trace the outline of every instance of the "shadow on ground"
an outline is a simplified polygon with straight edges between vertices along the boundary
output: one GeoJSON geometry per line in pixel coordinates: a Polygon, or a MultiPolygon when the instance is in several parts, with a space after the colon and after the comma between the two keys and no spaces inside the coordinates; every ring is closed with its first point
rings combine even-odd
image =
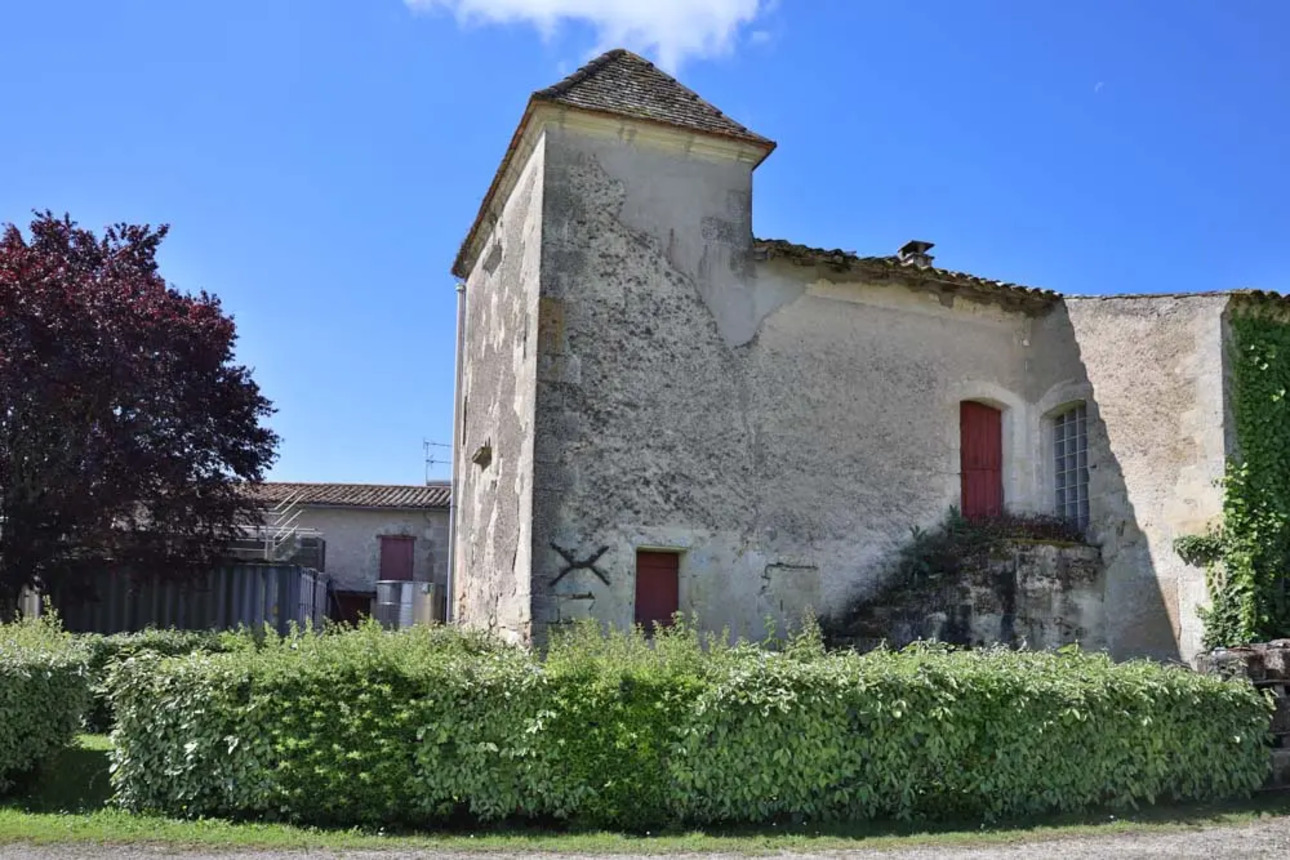
{"type": "Polygon", "coordinates": [[[13,795],[4,798],[0,804],[8,808],[41,813],[78,813],[91,812],[105,807],[112,793],[109,778],[109,760],[110,744],[103,736],[86,736],[79,743],[65,750],[51,766],[27,777],[13,795]]]}
{"type": "MultiPolygon", "coordinates": [[[[1261,792],[1250,798],[1210,803],[1169,803],[1132,810],[1106,810],[986,821],[979,819],[954,818],[908,821],[879,820],[854,822],[784,821],[753,825],[667,827],[646,832],[620,832],[616,835],[625,840],[646,842],[669,837],[700,837],[735,840],[748,846],[763,843],[768,848],[783,847],[784,840],[827,843],[924,837],[951,842],[987,834],[1011,833],[1022,839],[1029,833],[1040,839],[1049,831],[1060,832],[1093,828],[1110,832],[1139,829],[1143,826],[1194,828],[1234,824],[1257,819],[1290,815],[1290,792],[1261,792]]],[[[488,826],[455,825],[438,832],[446,834],[469,833],[474,837],[500,836],[520,841],[531,839],[538,843],[560,834],[590,835],[598,831],[552,822],[541,824],[518,822],[488,826]]]]}

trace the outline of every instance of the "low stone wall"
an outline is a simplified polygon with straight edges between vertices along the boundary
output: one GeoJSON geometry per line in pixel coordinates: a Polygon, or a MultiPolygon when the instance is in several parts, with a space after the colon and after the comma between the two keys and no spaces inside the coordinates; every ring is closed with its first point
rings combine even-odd
{"type": "Polygon", "coordinates": [[[1093,650],[1104,646],[1103,611],[1104,574],[1099,548],[1082,544],[1011,539],[997,544],[988,554],[952,576],[932,574],[915,582],[893,584],[859,607],[853,616],[834,626],[831,637],[835,643],[865,649],[884,643],[898,648],[917,640],[935,640],[963,646],[1022,645],[1034,649],[1052,648],[1074,643],[1093,650]]]}
{"type": "Polygon", "coordinates": [[[1267,690],[1274,697],[1275,707],[1271,725],[1272,741],[1272,769],[1266,787],[1270,789],[1290,788],[1290,639],[1280,639],[1269,642],[1212,651],[1199,655],[1196,661],[1196,671],[1229,679],[1244,678],[1259,688],[1267,690]]]}

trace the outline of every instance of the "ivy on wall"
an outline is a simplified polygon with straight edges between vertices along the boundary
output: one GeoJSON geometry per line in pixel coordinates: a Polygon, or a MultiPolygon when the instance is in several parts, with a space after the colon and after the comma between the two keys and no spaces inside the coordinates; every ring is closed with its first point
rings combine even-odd
{"type": "Polygon", "coordinates": [[[1286,592],[1290,573],[1290,401],[1290,324],[1250,306],[1230,319],[1232,338],[1231,395],[1238,453],[1229,461],[1223,483],[1224,499],[1221,523],[1207,534],[1180,538],[1174,547],[1186,562],[1205,566],[1212,606],[1201,614],[1205,625],[1205,645],[1209,648],[1269,640],[1290,635],[1290,595],[1286,592]]]}

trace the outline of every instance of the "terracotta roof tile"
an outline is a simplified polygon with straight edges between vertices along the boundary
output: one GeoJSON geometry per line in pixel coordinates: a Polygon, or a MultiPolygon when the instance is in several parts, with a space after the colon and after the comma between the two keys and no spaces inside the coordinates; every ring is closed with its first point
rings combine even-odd
{"type": "Polygon", "coordinates": [[[449,484],[442,482],[424,485],[388,485],[320,483],[267,482],[248,487],[249,492],[265,504],[280,504],[289,500],[305,505],[348,507],[441,509],[448,508],[451,493],[449,484]]]}
{"type": "Polygon", "coordinates": [[[931,266],[919,266],[908,263],[895,256],[861,256],[848,251],[813,248],[781,240],[754,240],[754,253],[761,259],[785,258],[799,264],[825,266],[837,271],[860,271],[879,278],[897,277],[963,293],[969,297],[1032,309],[1044,308],[1060,300],[1062,295],[1054,291],[985,278],[970,274],[931,266]]]}
{"type": "Polygon", "coordinates": [[[623,49],[614,49],[596,58],[557,84],[534,93],[532,99],[578,108],[657,122],[681,128],[734,138],[773,148],[775,143],[731,119],[714,106],[642,57],[623,49]]]}
{"type": "Polygon", "coordinates": [[[1290,296],[1278,292],[1253,288],[1233,288],[1235,289],[1188,292],[1131,293],[1111,294],[1063,294],[1064,301],[1100,301],[1117,300],[1162,299],[1214,298],[1223,297],[1257,302],[1290,303],[1290,296]]]}

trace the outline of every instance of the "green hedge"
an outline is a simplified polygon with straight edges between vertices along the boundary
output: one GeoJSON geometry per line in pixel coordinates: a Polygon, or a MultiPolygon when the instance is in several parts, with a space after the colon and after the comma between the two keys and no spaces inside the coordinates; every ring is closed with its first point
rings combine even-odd
{"type": "Polygon", "coordinates": [[[0,624],[0,792],[9,791],[15,782],[45,764],[74,739],[89,699],[85,653],[68,634],[62,632],[54,618],[0,624]]]}
{"type": "Polygon", "coordinates": [[[122,660],[148,653],[163,656],[182,656],[198,652],[219,653],[248,651],[255,648],[256,639],[248,632],[210,631],[192,631],[169,629],[148,629],[138,632],[107,635],[95,634],[77,634],[77,640],[87,653],[92,695],[91,704],[85,718],[85,731],[92,733],[107,733],[112,725],[111,707],[104,682],[111,667],[122,660]]]}
{"type": "Polygon", "coordinates": [[[1268,770],[1269,702],[1252,687],[1145,662],[1114,664],[1101,656],[912,648],[900,653],[824,654],[815,640],[800,640],[783,652],[703,645],[686,629],[659,637],[652,646],[631,635],[600,636],[585,629],[555,643],[546,661],[442,628],[388,634],[370,627],[347,633],[274,641],[257,653],[165,659],[146,655],[120,663],[109,680],[117,715],[114,784],[126,808],[180,815],[257,816],[328,825],[427,825],[451,819],[555,818],[637,829],[674,822],[759,822],[795,815],[817,820],[964,814],[990,817],[1244,795],[1260,785],[1268,770]]]}

